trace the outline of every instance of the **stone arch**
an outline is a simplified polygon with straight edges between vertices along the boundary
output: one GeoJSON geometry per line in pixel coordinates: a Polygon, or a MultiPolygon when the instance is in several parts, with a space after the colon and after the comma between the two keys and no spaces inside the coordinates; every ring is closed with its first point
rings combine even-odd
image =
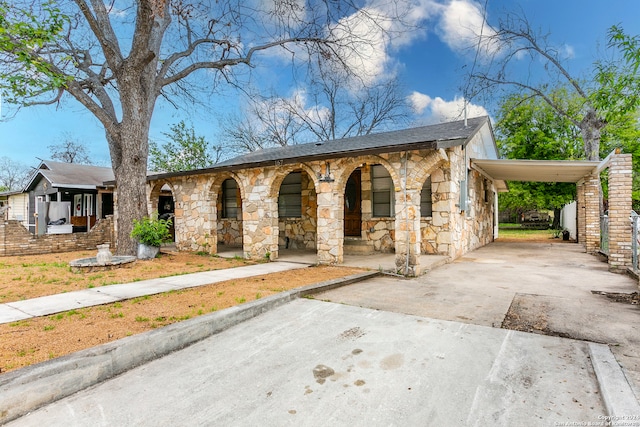
{"type": "Polygon", "coordinates": [[[445,151],[439,150],[428,154],[426,157],[420,157],[420,161],[416,162],[412,162],[411,167],[412,172],[408,177],[408,187],[422,188],[426,179],[430,176],[448,160],[445,151]]]}
{"type": "Polygon", "coordinates": [[[348,179],[354,170],[364,164],[371,165],[382,164],[389,173],[396,188],[400,187],[400,177],[398,173],[388,160],[378,155],[369,155],[337,160],[336,162],[337,166],[335,169],[340,171],[334,176],[335,180],[334,187],[338,190],[344,191],[348,179]]]}
{"type": "Polygon", "coordinates": [[[317,176],[312,167],[305,163],[282,166],[271,182],[270,197],[276,201],[278,224],[276,232],[278,245],[281,249],[308,250],[316,250],[317,240],[317,189],[319,184],[317,176]],[[292,173],[301,171],[300,216],[281,217],[279,210],[279,198],[284,180],[292,173]]]}
{"type": "Polygon", "coordinates": [[[291,164],[280,166],[271,183],[269,191],[269,197],[275,198],[277,199],[280,189],[283,180],[292,172],[299,170],[304,171],[310,178],[313,182],[316,193],[319,183],[316,173],[310,165],[306,163],[300,163],[296,164],[291,164]]]}
{"type": "Polygon", "coordinates": [[[175,243],[177,241],[176,236],[177,222],[181,220],[175,216],[175,208],[177,200],[176,188],[170,180],[163,179],[151,184],[148,199],[148,211],[150,216],[157,212],[158,216],[167,219],[171,219],[170,232],[175,243]],[[170,196],[165,193],[170,192],[170,196]]]}
{"type": "Polygon", "coordinates": [[[243,228],[242,212],[243,200],[245,200],[246,189],[243,181],[240,176],[233,172],[226,172],[215,175],[207,181],[205,188],[207,192],[208,220],[211,234],[209,240],[212,248],[212,252],[218,253],[226,250],[235,251],[242,251],[244,237],[243,228]],[[223,217],[223,203],[222,199],[224,192],[222,187],[228,179],[235,181],[239,195],[237,203],[237,213],[235,218],[231,218],[223,217]]]}
{"type": "Polygon", "coordinates": [[[210,200],[215,200],[217,196],[220,191],[222,184],[225,180],[231,178],[235,180],[238,186],[240,193],[241,198],[244,200],[246,196],[246,189],[244,185],[242,180],[238,174],[229,171],[217,174],[210,178],[206,183],[205,187],[208,191],[210,200]]]}

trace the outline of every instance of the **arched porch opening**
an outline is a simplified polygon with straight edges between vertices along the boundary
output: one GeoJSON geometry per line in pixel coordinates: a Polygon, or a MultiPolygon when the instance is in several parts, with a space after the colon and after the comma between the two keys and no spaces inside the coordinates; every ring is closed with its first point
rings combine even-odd
{"type": "Polygon", "coordinates": [[[279,251],[285,250],[315,252],[317,245],[317,196],[314,181],[305,168],[293,170],[284,176],[279,186],[278,197],[278,245],[279,251]]]}
{"type": "Polygon", "coordinates": [[[169,182],[161,181],[154,185],[151,191],[149,201],[149,215],[157,215],[158,218],[172,221],[171,222],[169,230],[172,237],[172,242],[176,242],[176,229],[175,206],[175,194],[173,188],[169,182]]]}
{"type": "Polygon", "coordinates": [[[219,191],[217,191],[216,210],[217,211],[215,228],[217,245],[216,253],[232,251],[242,255],[244,234],[243,225],[242,200],[241,189],[239,182],[233,177],[228,177],[220,183],[219,191]]]}

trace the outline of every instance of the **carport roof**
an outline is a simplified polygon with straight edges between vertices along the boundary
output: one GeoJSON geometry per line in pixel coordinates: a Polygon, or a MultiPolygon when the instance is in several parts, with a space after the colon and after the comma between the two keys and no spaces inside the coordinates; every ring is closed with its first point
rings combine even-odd
{"type": "Polygon", "coordinates": [[[496,180],[511,181],[558,182],[565,182],[576,183],[587,175],[597,172],[601,162],[595,161],[546,160],[540,160],[472,159],[471,162],[473,168],[496,180]]]}

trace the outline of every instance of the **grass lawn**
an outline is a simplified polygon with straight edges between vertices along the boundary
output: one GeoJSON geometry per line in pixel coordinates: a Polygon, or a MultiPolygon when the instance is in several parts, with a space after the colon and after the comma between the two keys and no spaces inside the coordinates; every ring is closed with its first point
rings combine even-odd
{"type": "Polygon", "coordinates": [[[561,238],[557,238],[556,235],[558,234],[557,230],[553,230],[549,229],[545,230],[540,230],[524,228],[517,228],[520,224],[509,224],[501,223],[499,226],[499,233],[498,235],[500,240],[544,240],[548,239],[555,240],[562,240],[561,238]]]}

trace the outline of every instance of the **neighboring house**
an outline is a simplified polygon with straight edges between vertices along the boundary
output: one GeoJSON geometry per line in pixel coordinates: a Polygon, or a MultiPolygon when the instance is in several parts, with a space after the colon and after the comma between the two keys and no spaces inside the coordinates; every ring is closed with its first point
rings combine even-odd
{"type": "Polygon", "coordinates": [[[21,222],[26,228],[28,225],[28,194],[26,194],[21,191],[10,191],[0,193],[0,215],[0,219],[7,220],[16,220],[21,222]]]}
{"type": "Polygon", "coordinates": [[[28,194],[28,207],[29,231],[35,234],[59,234],[83,231],[89,231],[95,224],[98,219],[113,214],[114,208],[113,189],[105,186],[104,182],[113,181],[114,176],[111,168],[50,161],[44,159],[33,173],[24,189],[24,193],[28,194]]]}
{"type": "Polygon", "coordinates": [[[438,254],[454,258],[494,240],[497,229],[497,191],[506,190],[504,182],[495,180],[471,168],[471,159],[496,159],[498,155],[489,119],[482,117],[467,120],[325,142],[261,150],[237,157],[206,169],[173,173],[162,173],[148,176],[149,212],[159,211],[167,200],[166,191],[170,190],[173,203],[176,246],[182,250],[217,252],[222,245],[242,247],[246,258],[277,258],[279,250],[284,248],[314,250],[320,263],[342,263],[344,254],[370,252],[395,253],[397,270],[408,275],[420,274],[420,254],[438,254]]]}

